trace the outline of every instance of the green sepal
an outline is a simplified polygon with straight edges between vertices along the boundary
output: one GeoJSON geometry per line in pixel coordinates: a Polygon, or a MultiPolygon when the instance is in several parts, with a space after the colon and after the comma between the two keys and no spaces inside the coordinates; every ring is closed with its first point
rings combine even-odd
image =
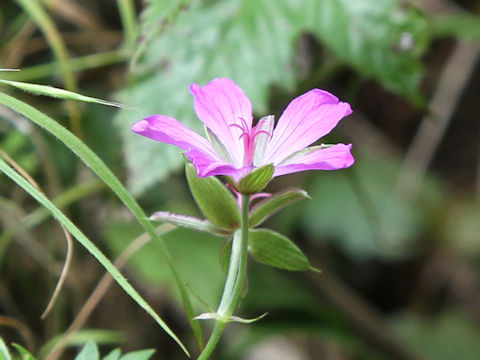
{"type": "Polygon", "coordinates": [[[254,259],[265,264],[282,269],[294,271],[310,270],[319,271],[311,266],[305,254],[288,238],[276,232],[266,229],[250,230],[249,243],[249,250],[254,259]]]}
{"type": "Polygon", "coordinates": [[[223,236],[227,236],[232,234],[230,230],[221,228],[213,224],[207,220],[200,219],[196,217],[180,214],[171,213],[171,212],[160,211],[151,215],[150,219],[154,221],[159,221],[171,224],[177,226],[188,228],[199,231],[206,232],[216,235],[223,236]]]}
{"type": "Polygon", "coordinates": [[[197,173],[194,167],[191,163],[186,163],[186,175],[190,190],[198,206],[205,217],[218,227],[232,230],[240,227],[240,215],[239,208],[232,194],[220,180],[213,176],[202,178],[198,177],[197,173]]]}
{"type": "Polygon", "coordinates": [[[238,189],[241,194],[248,195],[257,193],[262,191],[270,181],[272,179],[274,172],[274,168],[273,164],[270,164],[257,168],[241,179],[238,185],[238,189]]]}
{"type": "Polygon", "coordinates": [[[262,223],[274,214],[284,207],[301,199],[310,198],[305,190],[299,189],[288,189],[283,191],[276,193],[269,197],[257,203],[250,211],[249,221],[250,227],[256,227],[262,223]]]}

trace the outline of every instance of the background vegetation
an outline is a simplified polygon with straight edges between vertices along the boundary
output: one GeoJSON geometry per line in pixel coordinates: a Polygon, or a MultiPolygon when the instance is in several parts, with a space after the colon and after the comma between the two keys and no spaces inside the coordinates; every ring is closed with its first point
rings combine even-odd
{"type": "MultiPolygon", "coordinates": [[[[242,87],[253,103],[256,119],[271,113],[278,117],[291,99],[314,87],[325,88],[351,104],[355,114],[342,121],[330,140],[354,143],[355,167],[341,171],[301,173],[278,178],[268,187],[271,192],[290,186],[304,187],[311,197],[274,216],[267,225],[293,238],[323,274],[304,272],[289,273],[250,262],[248,292],[241,306],[242,314],[251,318],[268,311],[269,316],[251,325],[232,325],[216,354],[215,359],[301,359],[478,359],[480,352],[480,220],[480,127],[478,122],[480,29],[477,1],[323,0],[203,0],[116,0],[4,0],[0,7],[0,68],[22,70],[0,73],[0,79],[48,85],[124,104],[126,109],[35,95],[0,82],[0,151],[2,163],[16,164],[38,184],[30,190],[39,201],[50,199],[84,234],[84,245],[94,244],[113,261],[132,243],[141,248],[133,252],[121,271],[195,356],[196,345],[160,240],[148,242],[142,233],[151,229],[130,195],[134,195],[147,215],[159,210],[198,214],[187,188],[178,149],[146,140],[129,132],[131,124],[146,115],[160,113],[175,117],[190,127],[199,130],[188,85],[193,82],[203,84],[215,77],[230,77],[242,87]],[[27,104],[52,118],[82,140],[78,145],[67,133],[28,108],[27,104]],[[127,193],[99,162],[100,158],[127,187],[127,193]],[[8,95],[23,101],[15,104],[8,95]]],[[[24,191],[30,188],[3,166],[0,181],[0,335],[8,346],[15,341],[39,358],[73,358],[88,338],[96,341],[102,355],[119,346],[124,351],[155,348],[154,359],[182,359],[186,356],[158,324],[117,285],[95,295],[96,304],[89,315],[81,310],[105,271],[94,257],[75,242],[68,275],[53,308],[45,319],[40,318],[53,294],[66,257],[66,234],[45,208],[24,191]],[[72,323],[80,328],[67,340],[65,352],[52,352],[53,342],[69,332],[72,323]]],[[[159,230],[197,314],[217,304],[224,276],[219,258],[225,240],[189,231],[163,227],[159,230]]],[[[144,351],[137,359],[152,355],[144,351]]]]}

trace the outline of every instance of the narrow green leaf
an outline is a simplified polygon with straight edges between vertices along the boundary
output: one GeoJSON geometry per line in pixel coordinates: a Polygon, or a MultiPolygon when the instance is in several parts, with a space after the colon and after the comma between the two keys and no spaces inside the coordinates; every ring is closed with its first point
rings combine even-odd
{"type": "Polygon", "coordinates": [[[75,360],[97,360],[99,359],[99,355],[98,348],[94,341],[90,340],[84,345],[84,346],[80,352],[75,358],[75,360]]]}
{"type": "Polygon", "coordinates": [[[220,227],[233,230],[239,227],[240,223],[240,215],[238,206],[232,194],[220,180],[213,176],[203,178],[199,178],[194,167],[191,163],[186,163],[186,175],[190,190],[198,206],[204,215],[214,224],[220,227]]]}
{"type": "Polygon", "coordinates": [[[249,247],[249,251],[256,260],[262,263],[286,270],[298,271],[303,270],[314,270],[307,258],[299,248],[290,240],[284,236],[273,231],[265,229],[250,230],[249,247]]]}
{"type": "Polygon", "coordinates": [[[17,351],[20,355],[22,360],[35,360],[35,358],[29,351],[19,344],[13,343],[12,345],[17,351]]]}
{"type": "Polygon", "coordinates": [[[0,360],[12,360],[10,353],[2,337],[0,337],[0,356],[3,358],[0,360]]]}
{"type": "Polygon", "coordinates": [[[188,355],[188,352],[183,344],[168,326],[132,286],[111,262],[57,207],[32,185],[15,171],[2,159],[0,159],[0,170],[4,173],[20,186],[50,211],[55,218],[63,225],[67,228],[70,233],[100,262],[115,280],[137,303],[140,306],[152,316],[157,322],[181,347],[188,355]]]}
{"type": "Polygon", "coordinates": [[[274,172],[274,168],[273,164],[269,164],[254,170],[239,181],[238,188],[241,193],[247,195],[261,192],[271,180],[273,176],[274,172]]]}
{"type": "Polygon", "coordinates": [[[225,236],[230,234],[231,232],[225,229],[220,228],[214,225],[209,221],[190,216],[168,212],[161,211],[153,214],[150,218],[151,220],[164,222],[178,226],[188,228],[199,231],[206,232],[217,235],[225,236]]]}
{"type": "Polygon", "coordinates": [[[155,352],[155,350],[151,349],[146,349],[144,350],[140,350],[131,352],[124,355],[119,359],[121,360],[146,360],[150,359],[155,352]]]}
{"type": "Polygon", "coordinates": [[[302,199],[309,198],[308,194],[304,190],[300,189],[289,189],[277,193],[259,202],[251,209],[250,213],[249,222],[251,227],[255,227],[261,224],[271,216],[286,206],[297,201],[302,199]]]}
{"type": "Polygon", "coordinates": [[[0,83],[12,86],[22,90],[28,92],[38,95],[42,95],[56,98],[63,99],[73,100],[91,103],[95,103],[114,107],[125,108],[125,106],[121,104],[87,96],[83,95],[70,91],[50,86],[29,83],[7,80],[0,79],[0,83]]]}
{"type": "Polygon", "coordinates": [[[202,331],[199,324],[192,320],[195,314],[184,284],[176,270],[167,248],[165,244],[156,233],[155,229],[144,212],[136,201],[113,173],[93,151],[89,148],[78,138],[54,120],[31,106],[16,99],[6,94],[0,93],[0,103],[8,107],[29,119],[42,128],[51,133],[60,140],[72,151],[106,183],[129,209],[135,217],[152,239],[154,244],[160,247],[164,259],[173,275],[176,284],[179,290],[183,305],[185,311],[198,343],[203,345],[203,340],[202,331]]]}

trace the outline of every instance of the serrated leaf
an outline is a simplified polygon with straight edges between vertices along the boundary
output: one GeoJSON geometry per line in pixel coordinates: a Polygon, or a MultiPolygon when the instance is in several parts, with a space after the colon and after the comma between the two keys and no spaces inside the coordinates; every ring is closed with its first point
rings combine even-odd
{"type": "Polygon", "coordinates": [[[80,352],[75,358],[75,360],[95,360],[99,359],[99,354],[97,345],[91,340],[89,340],[84,346],[80,352]]]}
{"type": "Polygon", "coordinates": [[[172,23],[182,10],[187,10],[191,0],[164,0],[160,1],[150,0],[146,0],[144,9],[140,15],[141,25],[141,32],[139,40],[139,45],[133,56],[132,67],[135,68],[136,63],[143,54],[150,42],[155,37],[170,24],[172,23]]]}
{"type": "Polygon", "coordinates": [[[249,222],[251,227],[255,227],[261,224],[271,216],[286,206],[295,202],[302,199],[309,198],[308,194],[304,190],[300,189],[288,189],[277,193],[257,203],[250,211],[249,222]]]}
{"type": "Polygon", "coordinates": [[[192,194],[198,206],[204,215],[214,224],[222,228],[231,229],[235,229],[239,227],[240,221],[240,217],[239,208],[232,194],[220,180],[213,176],[202,178],[198,177],[195,168],[191,163],[187,163],[185,168],[187,180],[192,194]]]}
{"type": "Polygon", "coordinates": [[[308,19],[311,31],[329,48],[338,59],[352,66],[357,71],[367,77],[375,78],[385,87],[404,96],[416,104],[422,104],[422,97],[419,91],[419,85],[423,72],[421,58],[425,51],[430,40],[426,17],[417,9],[401,0],[363,0],[359,1],[341,0],[317,0],[307,2],[308,6],[304,7],[303,19],[308,19]]]}
{"type": "Polygon", "coordinates": [[[249,240],[249,251],[256,260],[262,263],[286,270],[298,271],[305,270],[314,270],[307,258],[299,248],[290,240],[284,236],[273,231],[265,229],[259,229],[255,230],[251,230],[249,240]]]}
{"type": "Polygon", "coordinates": [[[15,343],[12,344],[12,345],[17,351],[20,355],[22,360],[35,360],[35,358],[30,352],[20,345],[15,343]]]}
{"type": "Polygon", "coordinates": [[[169,212],[160,211],[153,214],[150,218],[155,221],[159,221],[199,231],[206,232],[217,235],[223,236],[228,235],[231,233],[229,230],[220,228],[214,225],[208,220],[204,220],[191,216],[181,214],[177,214],[169,212]]]}
{"type": "Polygon", "coordinates": [[[238,189],[240,193],[247,195],[258,193],[262,191],[270,181],[272,179],[274,172],[274,168],[273,164],[270,164],[257,168],[241,179],[238,185],[238,189]]]}

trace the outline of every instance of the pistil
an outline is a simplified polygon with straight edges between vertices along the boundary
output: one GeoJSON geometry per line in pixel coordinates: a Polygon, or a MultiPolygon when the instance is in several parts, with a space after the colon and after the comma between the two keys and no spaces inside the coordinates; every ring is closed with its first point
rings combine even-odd
{"type": "Polygon", "coordinates": [[[254,153],[255,147],[255,140],[258,135],[263,134],[270,136],[271,134],[264,130],[260,130],[261,125],[263,124],[264,120],[260,120],[256,125],[251,128],[250,129],[247,123],[243,118],[240,118],[241,122],[241,125],[237,124],[231,124],[228,126],[239,128],[242,132],[239,139],[243,138],[244,144],[244,148],[243,167],[249,167],[253,166],[254,153]]]}

